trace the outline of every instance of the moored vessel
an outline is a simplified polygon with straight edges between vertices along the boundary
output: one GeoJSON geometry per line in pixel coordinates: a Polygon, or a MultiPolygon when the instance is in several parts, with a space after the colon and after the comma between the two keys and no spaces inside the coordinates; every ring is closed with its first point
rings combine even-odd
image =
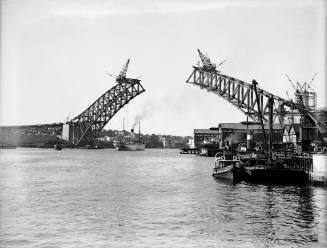
{"type": "Polygon", "coordinates": [[[234,180],[234,171],[235,167],[239,167],[241,162],[242,161],[238,160],[235,156],[231,161],[230,159],[226,159],[225,156],[220,156],[218,152],[215,157],[215,165],[213,171],[212,176],[218,179],[225,179],[234,180]]]}
{"type": "Polygon", "coordinates": [[[241,180],[246,181],[252,183],[285,184],[307,184],[310,180],[310,175],[312,171],[312,158],[309,156],[294,156],[290,159],[278,159],[271,161],[268,159],[264,162],[259,163],[254,166],[245,166],[247,163],[247,161],[243,161],[243,166],[238,167],[234,169],[234,177],[237,177],[241,180]]]}

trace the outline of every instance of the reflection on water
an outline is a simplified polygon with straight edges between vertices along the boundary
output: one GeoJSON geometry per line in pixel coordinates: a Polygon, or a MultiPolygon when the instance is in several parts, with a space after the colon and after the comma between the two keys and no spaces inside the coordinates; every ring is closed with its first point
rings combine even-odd
{"type": "Polygon", "coordinates": [[[175,150],[149,150],[142,152],[119,152],[112,150],[69,150],[57,151],[41,149],[0,150],[0,247],[218,247],[249,247],[304,246],[327,247],[327,188],[312,187],[251,185],[243,183],[233,185],[230,181],[214,180],[211,176],[214,159],[189,155],[181,155],[175,150]]]}

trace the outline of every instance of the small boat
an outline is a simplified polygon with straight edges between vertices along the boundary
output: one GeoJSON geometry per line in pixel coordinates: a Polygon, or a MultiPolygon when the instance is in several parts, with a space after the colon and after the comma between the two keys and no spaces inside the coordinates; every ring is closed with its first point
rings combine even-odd
{"type": "Polygon", "coordinates": [[[63,148],[61,144],[55,144],[54,147],[55,150],[62,150],[63,148]]]}
{"type": "Polygon", "coordinates": [[[234,180],[234,168],[240,166],[241,161],[239,160],[235,157],[234,156],[232,160],[227,159],[226,160],[224,156],[220,156],[219,157],[218,152],[215,157],[215,167],[214,167],[212,176],[218,179],[225,179],[234,180]]]}

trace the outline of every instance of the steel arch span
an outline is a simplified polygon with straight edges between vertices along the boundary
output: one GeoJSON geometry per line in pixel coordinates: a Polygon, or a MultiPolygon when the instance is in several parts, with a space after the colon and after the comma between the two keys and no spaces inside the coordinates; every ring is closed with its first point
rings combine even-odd
{"type": "MultiPolygon", "coordinates": [[[[322,136],[325,143],[327,143],[327,127],[325,123],[320,122],[314,113],[315,111],[309,107],[289,100],[284,99],[278,96],[257,87],[258,101],[254,90],[253,85],[232,77],[220,73],[216,65],[210,61],[209,57],[198,50],[202,64],[202,66],[193,66],[193,71],[186,81],[188,83],[199,86],[201,89],[205,89],[218,95],[226,100],[253,120],[258,121],[260,120],[260,110],[263,122],[268,124],[269,110],[269,100],[271,97],[274,101],[273,114],[273,120],[283,126],[290,121],[290,117],[296,116],[308,118],[311,128],[317,128],[322,136]]],[[[223,62],[218,65],[219,67],[223,62]]]]}
{"type": "Polygon", "coordinates": [[[137,96],[145,91],[139,79],[126,78],[126,73],[129,63],[129,59],[116,80],[117,84],[110,89],[101,96],[83,112],[67,123],[69,126],[69,141],[73,144],[77,146],[89,144],[92,144],[94,140],[100,133],[104,127],[113,117],[117,112],[137,96]]]}
{"type": "MultiPolygon", "coordinates": [[[[259,122],[259,114],[257,109],[257,105],[256,96],[252,85],[237,79],[221,74],[217,71],[208,71],[203,68],[199,67],[193,67],[194,69],[192,73],[189,77],[186,82],[199,86],[201,89],[205,89],[218,95],[228,101],[252,119],[259,122]]],[[[258,95],[260,104],[260,108],[262,112],[264,122],[268,122],[268,108],[269,106],[268,101],[269,97],[271,97],[278,102],[282,102],[286,100],[267,92],[261,89],[258,89],[258,95]]],[[[275,105],[274,110],[274,121],[278,116],[279,112],[277,107],[275,105]]]]}

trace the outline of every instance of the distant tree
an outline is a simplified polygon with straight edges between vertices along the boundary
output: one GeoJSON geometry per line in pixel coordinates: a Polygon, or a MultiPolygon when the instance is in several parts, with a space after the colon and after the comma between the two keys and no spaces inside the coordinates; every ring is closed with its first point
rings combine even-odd
{"type": "Polygon", "coordinates": [[[163,148],[163,144],[160,140],[159,136],[154,134],[150,135],[152,136],[148,136],[145,145],[146,143],[146,148],[163,148]]]}

